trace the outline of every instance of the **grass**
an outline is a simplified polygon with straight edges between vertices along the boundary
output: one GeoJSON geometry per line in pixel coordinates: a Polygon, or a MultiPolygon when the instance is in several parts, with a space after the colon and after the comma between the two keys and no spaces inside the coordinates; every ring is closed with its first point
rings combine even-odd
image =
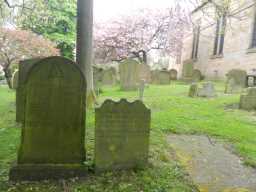
{"type": "MultiPolygon", "coordinates": [[[[90,175],[88,178],[80,180],[76,179],[72,179],[67,181],[51,181],[28,183],[8,183],[8,173],[11,163],[15,161],[20,139],[20,126],[15,123],[15,92],[10,90],[6,87],[0,86],[0,191],[17,192],[90,192],[170,192],[192,192],[197,191],[196,187],[192,184],[187,175],[179,165],[179,164],[170,158],[171,154],[169,147],[165,140],[165,133],[160,129],[152,129],[151,134],[150,157],[150,165],[144,170],[123,171],[112,173],[105,173],[101,175],[90,175]]],[[[87,134],[86,143],[88,164],[92,164],[93,160],[94,140],[94,113],[91,109],[87,114],[87,134]]],[[[100,99],[101,103],[106,98],[112,98],[117,99],[127,95],[128,98],[133,99],[135,98],[136,92],[121,92],[116,88],[106,88],[106,91],[100,99]]]]}
{"type": "MultiPolygon", "coordinates": [[[[152,110],[152,123],[150,153],[150,165],[146,170],[114,173],[109,173],[99,176],[92,176],[85,180],[73,180],[66,182],[54,182],[12,185],[7,183],[7,175],[10,164],[15,158],[17,147],[19,140],[20,130],[15,123],[14,118],[15,111],[14,98],[14,92],[10,91],[6,88],[0,86],[0,184],[0,191],[27,191],[63,191],[66,187],[75,192],[80,191],[103,191],[124,192],[128,191],[158,192],[192,192],[196,190],[186,176],[179,164],[170,158],[170,149],[164,138],[170,133],[185,134],[203,134],[216,137],[228,142],[232,145],[234,152],[241,156],[246,164],[256,167],[256,120],[254,112],[247,112],[236,109],[236,105],[239,101],[239,94],[229,95],[223,94],[224,86],[221,82],[215,82],[219,95],[217,98],[208,99],[187,97],[188,85],[178,82],[169,86],[158,86],[150,85],[145,91],[144,103],[152,110]]],[[[137,92],[121,92],[118,87],[105,87],[99,101],[102,102],[108,98],[116,100],[124,97],[134,101],[138,96],[137,92]]],[[[88,159],[91,163],[93,159],[93,144],[94,116],[93,111],[89,111],[87,118],[87,140],[88,159]]]]}

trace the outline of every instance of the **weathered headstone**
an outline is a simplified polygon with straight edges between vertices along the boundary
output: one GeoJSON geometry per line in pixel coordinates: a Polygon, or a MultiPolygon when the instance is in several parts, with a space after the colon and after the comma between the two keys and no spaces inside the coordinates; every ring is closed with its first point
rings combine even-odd
{"type": "Polygon", "coordinates": [[[171,80],[169,71],[165,70],[155,70],[153,71],[152,72],[152,83],[155,84],[166,85],[170,84],[171,80]]]}
{"type": "Polygon", "coordinates": [[[205,98],[215,97],[216,95],[216,93],[215,88],[213,83],[209,82],[205,83],[204,83],[202,88],[199,88],[198,92],[198,96],[201,97],[207,97],[205,98]]]}
{"type": "Polygon", "coordinates": [[[256,110],[256,88],[254,87],[252,88],[248,88],[247,93],[248,94],[242,94],[240,98],[240,103],[239,105],[240,109],[249,110],[249,111],[252,110],[256,110]]]}
{"type": "Polygon", "coordinates": [[[106,100],[100,108],[96,109],[96,117],[95,148],[95,165],[97,171],[102,171],[124,169],[142,167],[147,164],[149,148],[149,136],[150,130],[151,112],[145,106],[141,101],[136,101],[130,104],[127,100],[123,99],[119,102],[115,102],[110,100],[106,100]]]}
{"type": "Polygon", "coordinates": [[[198,84],[196,83],[192,83],[189,90],[188,96],[191,97],[197,97],[198,91],[198,84]]]}
{"type": "Polygon", "coordinates": [[[39,61],[39,59],[30,59],[28,60],[20,61],[19,65],[18,86],[16,90],[16,121],[20,123],[24,123],[25,105],[25,99],[26,87],[25,89],[26,81],[27,77],[30,70],[35,63],[39,61]]]}
{"type": "Polygon", "coordinates": [[[127,91],[136,90],[137,90],[138,84],[140,80],[140,63],[135,60],[131,59],[128,59],[120,63],[119,67],[120,75],[120,80],[121,90],[127,91]]]}
{"type": "Polygon", "coordinates": [[[168,72],[170,72],[170,79],[173,80],[177,80],[178,76],[177,78],[178,74],[177,70],[173,69],[172,69],[168,72]]]}
{"type": "Polygon", "coordinates": [[[247,78],[247,81],[248,87],[254,87],[255,85],[255,81],[254,77],[251,76],[247,78]]]}
{"type": "Polygon", "coordinates": [[[17,69],[13,74],[12,77],[12,89],[17,89],[18,87],[18,83],[19,73],[17,69]]]}
{"type": "Polygon", "coordinates": [[[193,69],[192,78],[193,83],[194,82],[198,82],[202,80],[203,78],[201,71],[197,69],[195,69],[194,71],[193,69]]]}
{"type": "Polygon", "coordinates": [[[247,72],[243,70],[237,69],[233,69],[226,75],[227,77],[225,93],[238,93],[242,92],[245,87],[246,87],[247,83],[247,72]]]}
{"type": "Polygon", "coordinates": [[[140,82],[139,89],[139,100],[143,101],[144,92],[145,88],[145,81],[143,78],[140,82]]]}
{"type": "Polygon", "coordinates": [[[24,124],[22,128],[21,144],[19,149],[18,156],[17,165],[10,170],[10,180],[32,180],[55,179],[84,176],[86,173],[86,169],[83,165],[85,158],[85,151],[84,147],[85,139],[85,114],[86,86],[84,76],[76,64],[69,60],[61,57],[49,57],[36,62],[29,71],[26,78],[25,107],[24,114],[25,112],[24,124]]]}
{"type": "Polygon", "coordinates": [[[191,59],[187,60],[186,59],[183,63],[182,74],[182,79],[185,81],[189,81],[189,83],[192,79],[194,67],[194,61],[191,59]]]}

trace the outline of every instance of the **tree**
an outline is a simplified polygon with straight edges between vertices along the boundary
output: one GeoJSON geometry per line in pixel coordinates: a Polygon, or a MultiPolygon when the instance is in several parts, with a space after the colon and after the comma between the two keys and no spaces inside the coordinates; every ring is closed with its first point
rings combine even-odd
{"type": "Polygon", "coordinates": [[[11,65],[19,63],[20,60],[37,57],[44,57],[54,55],[58,55],[59,53],[58,49],[55,48],[55,44],[48,40],[29,31],[0,28],[0,66],[3,68],[4,74],[10,88],[11,88],[11,80],[12,76],[11,65]]]}
{"type": "Polygon", "coordinates": [[[128,57],[134,57],[138,58],[142,61],[147,62],[147,53],[154,49],[160,50],[165,53],[175,56],[180,56],[182,45],[182,41],[185,30],[189,24],[188,18],[186,14],[184,14],[180,6],[176,6],[174,9],[156,10],[151,10],[147,9],[141,10],[134,15],[131,15],[120,18],[107,23],[99,23],[95,25],[95,36],[94,40],[95,58],[105,63],[113,60],[120,61],[128,57]]]}
{"type": "Polygon", "coordinates": [[[48,39],[55,42],[60,50],[61,55],[69,58],[74,60],[74,55],[76,35],[76,0],[24,0],[25,4],[26,10],[19,8],[19,19],[16,21],[19,27],[25,30],[30,30],[35,33],[43,36],[48,39]]]}

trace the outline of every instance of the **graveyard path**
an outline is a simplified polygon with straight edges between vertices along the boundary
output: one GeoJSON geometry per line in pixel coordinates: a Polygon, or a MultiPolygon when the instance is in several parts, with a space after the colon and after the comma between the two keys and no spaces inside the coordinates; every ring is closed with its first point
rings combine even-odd
{"type": "Polygon", "coordinates": [[[201,192],[256,192],[256,170],[250,167],[243,165],[240,158],[235,155],[225,148],[224,145],[206,136],[182,135],[168,135],[168,141],[175,152],[177,158],[187,170],[195,184],[197,185],[201,192]]]}

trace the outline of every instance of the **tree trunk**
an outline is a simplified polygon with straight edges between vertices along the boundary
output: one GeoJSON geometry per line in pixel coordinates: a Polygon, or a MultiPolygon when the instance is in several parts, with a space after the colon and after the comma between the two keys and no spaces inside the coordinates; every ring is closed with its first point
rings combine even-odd
{"type": "Polygon", "coordinates": [[[10,69],[8,68],[10,67],[7,67],[3,69],[6,80],[9,88],[11,89],[12,87],[12,74],[10,69]]]}
{"type": "Polygon", "coordinates": [[[92,59],[93,45],[92,47],[93,37],[93,0],[78,0],[77,3],[77,48],[76,53],[77,51],[76,57],[77,63],[80,67],[86,78],[87,84],[87,106],[92,106],[96,100],[95,93],[94,95],[93,78],[92,59]]]}

